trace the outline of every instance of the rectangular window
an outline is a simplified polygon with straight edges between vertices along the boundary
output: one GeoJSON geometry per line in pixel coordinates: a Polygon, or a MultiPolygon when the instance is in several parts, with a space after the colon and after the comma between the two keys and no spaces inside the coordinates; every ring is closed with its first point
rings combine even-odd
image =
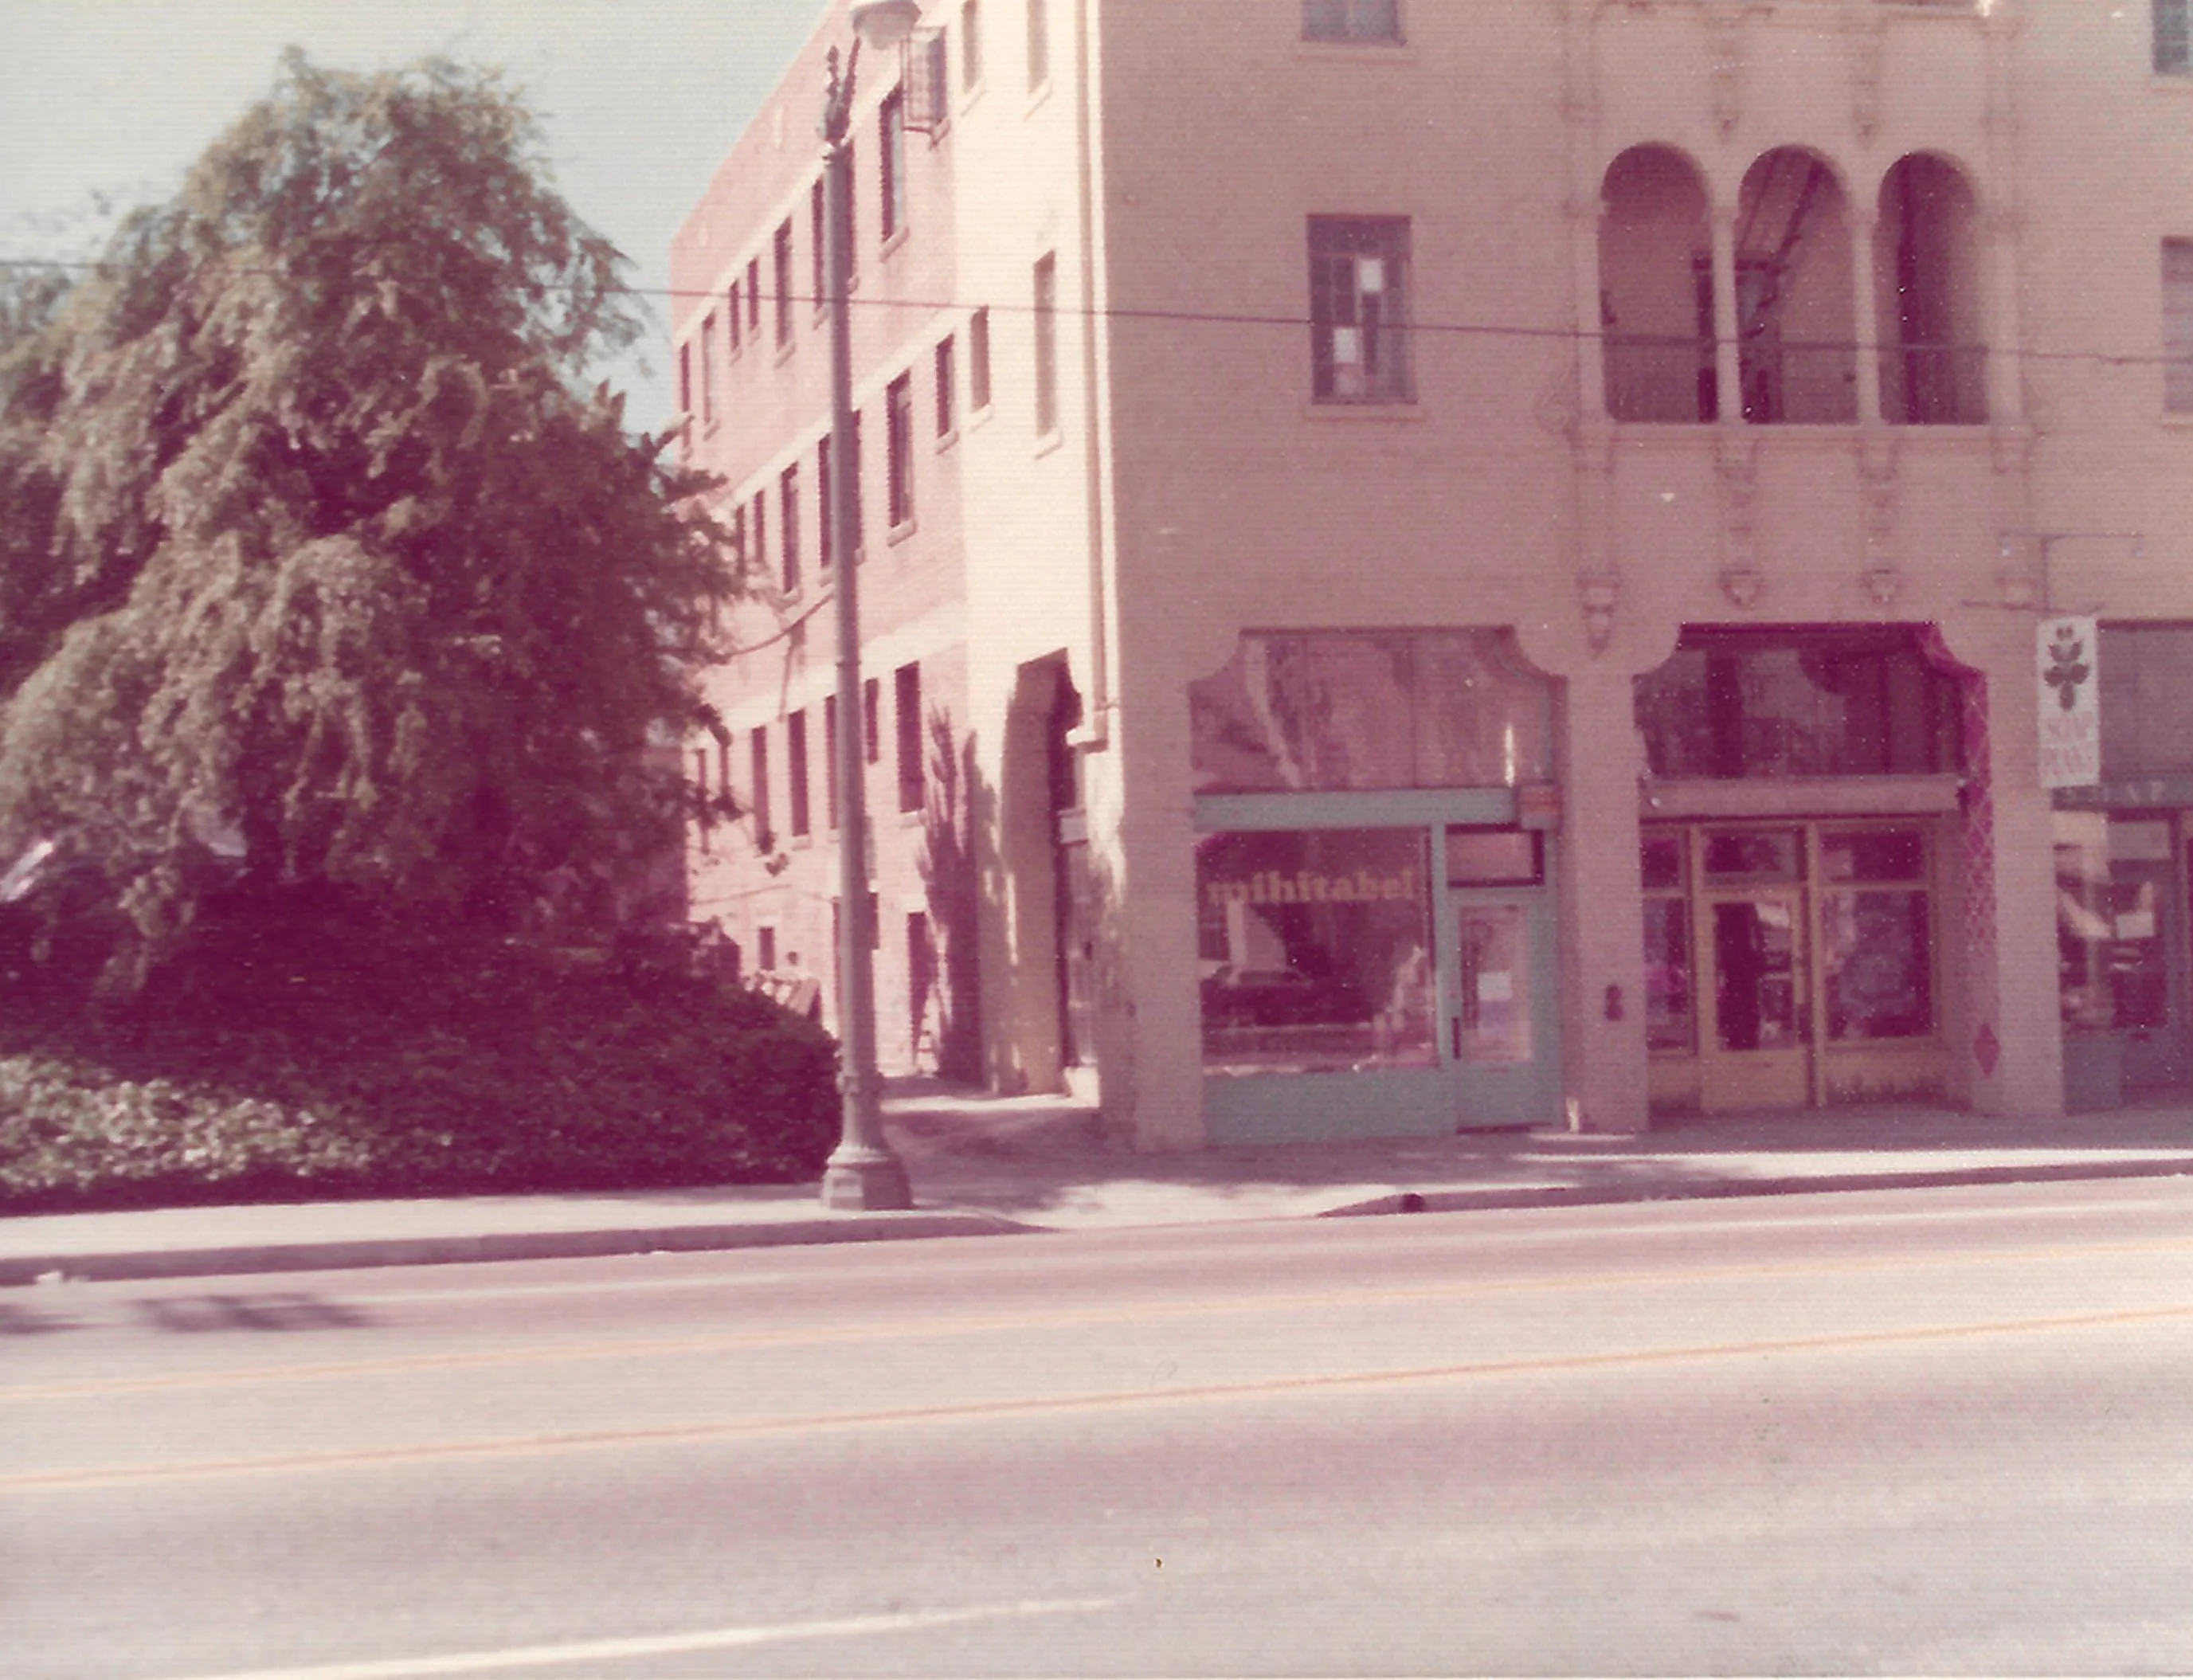
{"type": "Polygon", "coordinates": [[[906,227],[908,209],[905,146],[905,92],[902,86],[886,96],[879,110],[880,238],[887,243],[906,227]]]}
{"type": "Polygon", "coordinates": [[[2153,67],[2158,73],[2183,75],[2193,70],[2193,6],[2186,0],[2153,0],[2153,67]]]}
{"type": "Polygon", "coordinates": [[[1924,836],[1915,829],[1822,837],[1822,874],[1835,886],[1822,893],[1820,915],[1829,1039],[1836,1042],[1921,1038],[1932,1035],[1931,911],[1925,881],[1924,836]]]}
{"type": "Polygon", "coordinates": [[[714,358],[713,347],[716,331],[716,318],[712,313],[704,318],[699,339],[701,372],[701,416],[704,425],[713,423],[714,416],[714,358]]]}
{"type": "Polygon", "coordinates": [[[786,467],[780,474],[780,536],[782,586],[787,593],[798,593],[802,582],[799,548],[798,467],[796,464],[786,467]]]}
{"type": "Polygon", "coordinates": [[[856,563],[864,554],[864,504],[862,494],[862,415],[856,410],[853,415],[848,461],[850,518],[847,546],[848,551],[856,563]]]}
{"type": "Polygon", "coordinates": [[[1050,434],[1057,429],[1056,297],[1056,254],[1047,254],[1036,263],[1034,273],[1034,323],[1035,373],[1035,424],[1039,436],[1050,434]]]}
{"type": "Polygon", "coordinates": [[[989,319],[987,307],[975,309],[969,320],[970,405],[977,413],[991,406],[991,388],[989,342],[989,319]]]}
{"type": "Polygon", "coordinates": [[[894,530],[909,524],[914,518],[912,377],[909,372],[892,381],[887,391],[887,453],[889,522],[894,530]]]}
{"type": "Polygon", "coordinates": [[[948,335],[936,344],[934,362],[936,435],[941,439],[951,436],[956,427],[955,397],[956,372],[953,339],[948,335]]]}
{"type": "Polygon", "coordinates": [[[1027,0],[1027,50],[1028,86],[1031,92],[1043,86],[1048,81],[1050,72],[1049,57],[1048,0],[1027,0]]]}
{"type": "Polygon", "coordinates": [[[1303,0],[1303,38],[1308,41],[1398,43],[1401,39],[1399,0],[1303,0]]]}
{"type": "Polygon", "coordinates": [[[915,662],[898,668],[895,675],[898,804],[901,812],[921,810],[925,794],[921,685],[919,663],[915,662]]]}
{"type": "Polygon", "coordinates": [[[760,326],[761,286],[759,257],[749,260],[746,278],[748,330],[753,335],[759,335],[760,326]]]}
{"type": "Polygon", "coordinates": [[[732,357],[737,356],[742,348],[743,335],[741,288],[740,282],[734,281],[728,289],[726,299],[726,320],[729,336],[729,347],[732,357]]]}
{"type": "Polygon", "coordinates": [[[971,89],[978,84],[982,77],[982,64],[979,0],[965,0],[960,14],[963,87],[971,89]]]}
{"type": "Polygon", "coordinates": [[[752,523],[753,553],[758,568],[767,568],[769,562],[769,551],[766,488],[757,491],[753,502],[752,523]]]}
{"type": "Polygon", "coordinates": [[[2171,238],[2162,244],[2164,386],[2165,410],[2176,414],[2193,413],[2193,239],[2171,238]]]}
{"type": "Polygon", "coordinates": [[[792,223],[788,218],[776,231],[773,244],[774,280],[776,290],[776,339],[779,347],[789,345],[793,341],[792,293],[793,258],[792,223]]]}
{"type": "Polygon", "coordinates": [[[811,290],[813,307],[818,312],[823,307],[826,292],[827,230],[826,222],[826,184],[819,178],[811,184],[810,209],[812,277],[811,290]]]}
{"type": "Polygon", "coordinates": [[[775,970],[777,966],[776,938],[778,931],[772,926],[764,925],[757,929],[757,963],[759,969],[765,972],[775,970]]]}
{"type": "Polygon", "coordinates": [[[826,792],[826,820],[827,827],[833,830],[839,827],[839,727],[837,696],[826,696],[824,702],[824,763],[822,774],[826,792]]]}
{"type": "MultiPolygon", "coordinates": [[[[1434,1067],[1438,1062],[1425,830],[1394,829],[1220,833],[1202,836],[1197,846],[1197,946],[1203,957],[1200,989],[1203,1060],[1206,1075],[1248,1075],[1288,1071],[1350,1072],[1396,1066],[1434,1067]]],[[[1481,1006],[1499,1004],[1487,973],[1479,973],[1474,995],[1481,1006]]],[[[1520,989],[1504,1001],[1509,1013],[1529,993],[1520,989]]],[[[1479,1020],[1481,1032],[1503,1024],[1479,1020]]]]}
{"type": "Polygon", "coordinates": [[[1410,224],[1406,217],[1352,218],[1314,216],[1308,220],[1314,394],[1319,403],[1404,404],[1415,399],[1406,345],[1406,295],[1410,224]]]}
{"type": "Polygon", "coordinates": [[[754,836],[756,846],[765,852],[773,849],[773,836],[770,826],[770,787],[767,729],[765,725],[756,727],[750,737],[750,805],[754,821],[754,836]]]}
{"type": "Polygon", "coordinates": [[[818,547],[817,559],[818,571],[827,571],[833,565],[834,555],[834,523],[836,512],[833,490],[832,439],[826,434],[818,445],[816,462],[818,547]]]}
{"type": "Polygon", "coordinates": [[[786,721],[790,831],[794,837],[805,837],[810,831],[806,721],[804,709],[793,712],[786,721]]]}
{"type": "Polygon", "coordinates": [[[690,344],[680,344],[679,350],[679,406],[681,412],[689,415],[693,412],[690,344]]]}
{"type": "Polygon", "coordinates": [[[872,765],[880,762],[879,679],[872,677],[864,679],[863,697],[865,761],[872,765]]]}
{"type": "Polygon", "coordinates": [[[731,543],[738,568],[743,572],[752,555],[748,547],[747,528],[747,509],[742,502],[731,510],[730,528],[731,543]]]}

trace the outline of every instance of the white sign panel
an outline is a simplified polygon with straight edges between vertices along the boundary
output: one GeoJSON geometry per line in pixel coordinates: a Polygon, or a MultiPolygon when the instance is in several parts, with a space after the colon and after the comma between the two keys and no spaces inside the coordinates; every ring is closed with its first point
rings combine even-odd
{"type": "Polygon", "coordinates": [[[2058,617],[2041,620],[2036,626],[2037,682],[2041,785],[2049,788],[2095,785],[2101,778],[2097,623],[2093,617],[2058,617]]]}

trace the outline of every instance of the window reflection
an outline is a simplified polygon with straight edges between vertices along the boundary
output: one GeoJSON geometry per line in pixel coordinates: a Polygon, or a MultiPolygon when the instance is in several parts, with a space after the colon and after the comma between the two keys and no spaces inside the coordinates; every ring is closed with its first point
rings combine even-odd
{"type": "Polygon", "coordinates": [[[1205,837],[1197,851],[1203,1055],[1206,1072],[1230,1075],[1435,1064],[1429,915],[1428,836],[1421,830],[1229,832],[1205,837]]]}
{"type": "Polygon", "coordinates": [[[2060,1003],[2063,1021],[2069,1027],[2095,1031],[2153,1029],[2169,1023],[2168,971],[2160,907],[2167,897],[2171,850],[2168,823],[2154,819],[2112,819],[2102,812],[2054,813],[2060,1003]]]}
{"type": "Polygon", "coordinates": [[[1549,685],[1514,662],[1497,631],[1245,635],[1226,668],[1189,687],[1197,791],[1352,790],[1415,787],[1494,787],[1551,779],[1549,685]]]}

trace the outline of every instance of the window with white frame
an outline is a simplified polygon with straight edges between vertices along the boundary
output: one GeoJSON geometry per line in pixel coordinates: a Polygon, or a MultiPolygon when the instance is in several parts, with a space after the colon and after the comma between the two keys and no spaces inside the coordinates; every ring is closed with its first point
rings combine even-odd
{"type": "Polygon", "coordinates": [[[2171,238],[2162,241],[2162,256],[2163,307],[2164,407],[2172,414],[2193,414],[2193,238],[2171,238]]]}
{"type": "Polygon", "coordinates": [[[1409,224],[1407,218],[1312,216],[1308,232],[1311,301],[1314,397],[1322,404],[1397,404],[1414,401],[1407,349],[1406,314],[1409,224]]]}
{"type": "Polygon", "coordinates": [[[907,226],[906,131],[906,93],[902,86],[886,96],[879,110],[880,238],[888,243],[907,226]]]}
{"type": "Polygon", "coordinates": [[[788,218],[776,229],[772,249],[776,301],[775,338],[780,348],[793,343],[793,321],[792,301],[793,256],[792,222],[788,218]]]}
{"type": "Polygon", "coordinates": [[[971,312],[968,326],[970,407],[978,413],[989,407],[992,400],[989,319],[987,306],[971,312]]]}
{"type": "Polygon", "coordinates": [[[782,586],[787,593],[795,593],[802,588],[799,509],[799,468],[796,463],[786,466],[779,475],[779,520],[782,586]]]}
{"type": "Polygon", "coordinates": [[[1046,436],[1058,429],[1056,332],[1056,266],[1055,254],[1047,254],[1035,264],[1034,273],[1034,326],[1035,427],[1039,436],[1046,436]]]}
{"type": "Polygon", "coordinates": [[[886,427],[889,524],[893,530],[909,524],[914,517],[913,477],[913,399],[910,372],[894,380],[887,389],[886,427]]]}
{"type": "Polygon", "coordinates": [[[1401,37],[1399,0],[1303,0],[1303,39],[1315,42],[1373,42],[1398,43],[1401,37]]]}
{"type": "Polygon", "coordinates": [[[714,418],[714,357],[713,349],[716,330],[716,318],[712,313],[704,318],[699,336],[701,374],[701,417],[704,425],[713,424],[714,418]]]}
{"type": "Polygon", "coordinates": [[[2157,73],[2183,75],[2193,71],[2193,0],[2152,0],[2153,67],[2157,73]]]}

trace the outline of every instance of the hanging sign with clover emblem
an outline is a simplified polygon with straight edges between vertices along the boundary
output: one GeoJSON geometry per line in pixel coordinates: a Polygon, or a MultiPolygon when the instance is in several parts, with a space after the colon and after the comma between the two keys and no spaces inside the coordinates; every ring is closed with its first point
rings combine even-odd
{"type": "Polygon", "coordinates": [[[2101,777],[2097,621],[2091,617],[2058,617],[2041,620],[2037,626],[2040,779],[2043,788],[2085,787],[2097,783],[2101,777]]]}

